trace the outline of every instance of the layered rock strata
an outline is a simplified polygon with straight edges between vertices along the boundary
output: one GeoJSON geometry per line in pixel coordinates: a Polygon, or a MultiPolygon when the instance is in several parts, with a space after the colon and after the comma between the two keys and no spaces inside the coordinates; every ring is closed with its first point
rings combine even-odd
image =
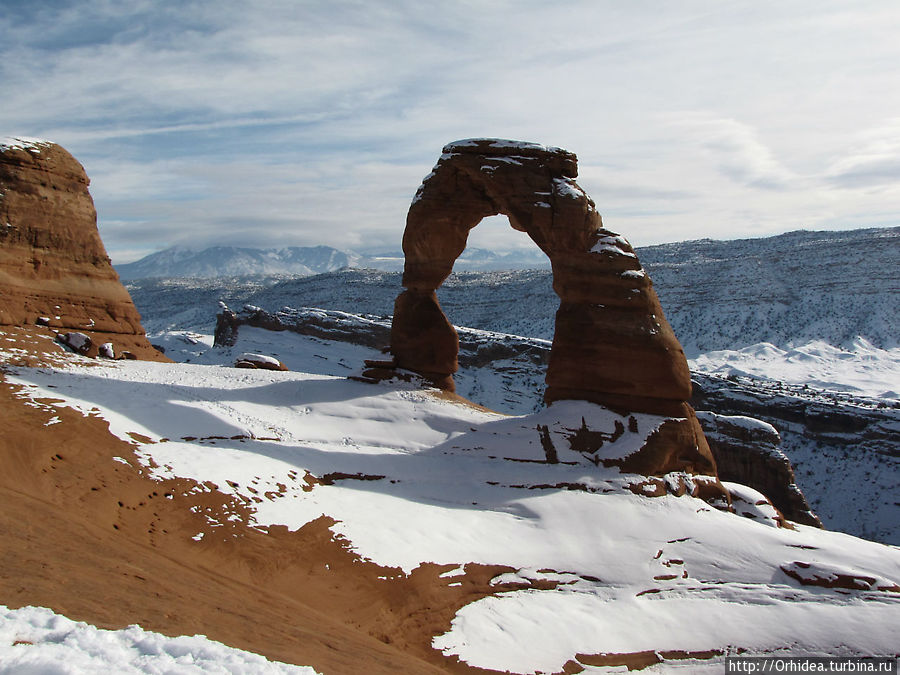
{"type": "Polygon", "coordinates": [[[812,510],[806,498],[796,483],[793,468],[788,458],[780,449],[781,439],[777,430],[768,423],[750,417],[721,415],[706,411],[698,411],[698,417],[716,461],[719,476],[722,481],[738,483],[749,486],[764,494],[779,511],[790,521],[821,528],[822,523],[812,510]]]}
{"type": "Polygon", "coordinates": [[[664,315],[658,299],[629,242],[604,227],[593,202],[575,181],[578,158],[566,150],[529,143],[492,139],[470,139],[449,144],[417,192],[408,214],[403,240],[405,259],[402,293],[396,298],[390,346],[397,367],[419,373],[441,388],[453,390],[452,374],[457,370],[458,335],[438,304],[436,292],[465,248],[469,231],[487,216],[504,214],[514,229],[526,233],[551,260],[555,293],[560,297],[551,356],[546,377],[546,403],[565,399],[588,400],[624,414],[640,411],[669,418],[629,463],[629,470],[653,475],[677,470],[715,475],[715,464],[692,408],[686,403],[692,392],[686,357],[664,315]]]}
{"type": "Polygon", "coordinates": [[[32,327],[37,331],[65,333],[75,331],[91,336],[92,345],[88,355],[96,356],[99,345],[111,342],[117,352],[129,351],[145,359],[166,360],[147,342],[138,312],[110,263],[98,231],[96,212],[88,190],[89,180],[81,164],[60,145],[44,141],[0,138],[0,327],[32,327]]]}

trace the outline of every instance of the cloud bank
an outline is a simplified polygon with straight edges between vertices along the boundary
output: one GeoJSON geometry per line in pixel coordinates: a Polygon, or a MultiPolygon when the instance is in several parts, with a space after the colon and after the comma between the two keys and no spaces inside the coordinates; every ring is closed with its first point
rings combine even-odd
{"type": "MultiPolygon", "coordinates": [[[[705,3],[478,1],[373,3],[206,0],[179,2],[92,0],[41,2],[7,0],[0,16],[0,134],[44,137],[62,144],[86,165],[100,218],[101,232],[115,263],[175,244],[201,247],[215,243],[268,246],[326,244],[348,248],[397,249],[411,197],[447,141],[474,136],[499,136],[562,146],[580,155],[580,183],[595,200],[607,226],[642,244],[701,237],[757,236],[801,228],[846,228],[900,223],[900,41],[900,10],[894,2],[705,3]]],[[[531,245],[519,234],[492,221],[472,232],[480,245],[511,247],[531,245]]]]}

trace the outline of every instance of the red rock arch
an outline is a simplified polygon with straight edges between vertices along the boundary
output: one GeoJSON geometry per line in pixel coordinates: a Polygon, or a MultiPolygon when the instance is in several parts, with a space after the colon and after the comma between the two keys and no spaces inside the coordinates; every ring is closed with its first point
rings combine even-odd
{"type": "Polygon", "coordinates": [[[527,143],[494,139],[470,139],[449,144],[417,192],[409,211],[403,239],[405,265],[402,283],[406,290],[396,298],[390,346],[397,367],[417,372],[443,389],[453,390],[452,374],[457,371],[458,335],[439,306],[435,291],[451,272],[454,262],[465,249],[469,231],[486,217],[503,213],[513,228],[526,233],[551,259],[554,289],[560,300],[547,376],[546,403],[566,399],[589,400],[622,413],[641,412],[675,418],[660,429],[655,450],[643,452],[642,474],[677,469],[714,473],[714,463],[688,400],[692,389],[685,355],[662,311],[657,295],[627,240],[605,229],[593,202],[577,184],[577,157],[566,150],[527,143]]]}

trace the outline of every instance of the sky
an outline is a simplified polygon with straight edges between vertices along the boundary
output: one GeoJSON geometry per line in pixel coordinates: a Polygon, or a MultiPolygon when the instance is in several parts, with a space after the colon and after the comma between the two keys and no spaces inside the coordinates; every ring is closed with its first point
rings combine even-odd
{"type": "MultiPolygon", "coordinates": [[[[696,1],[394,0],[253,0],[0,0],[0,136],[23,136],[59,142],[86,166],[102,236],[113,263],[124,263],[173,245],[201,248],[213,245],[266,247],[326,245],[363,251],[398,250],[411,198],[447,143],[465,137],[500,137],[562,147],[579,155],[579,183],[594,200],[606,226],[639,245],[703,238],[759,237],[799,229],[846,229],[900,224],[900,7],[895,0],[696,1]]],[[[469,245],[505,249],[534,246],[499,217],[473,229],[469,245]]]]}

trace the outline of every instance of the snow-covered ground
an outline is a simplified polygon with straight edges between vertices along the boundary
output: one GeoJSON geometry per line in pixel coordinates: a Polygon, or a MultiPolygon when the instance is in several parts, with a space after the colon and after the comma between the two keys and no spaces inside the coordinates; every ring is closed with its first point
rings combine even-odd
{"type": "Polygon", "coordinates": [[[124,675],[143,673],[155,675],[214,673],[225,675],[237,673],[252,673],[260,675],[317,675],[312,668],[270,661],[261,656],[229,647],[200,635],[169,637],[133,625],[121,630],[102,630],[83,622],[75,622],[46,608],[28,606],[12,610],[0,604],[0,675],[80,675],[86,673],[113,673],[124,675]]]}
{"type": "Polygon", "coordinates": [[[736,350],[716,350],[701,354],[688,361],[692,371],[723,375],[748,376],[760,379],[807,386],[816,389],[848,393],[889,400],[900,400],[900,348],[879,349],[862,337],[857,337],[848,348],[837,347],[820,340],[815,340],[790,348],[780,348],[768,342],[759,343],[736,350]]]}
{"type": "MultiPolygon", "coordinates": [[[[618,416],[590,403],[567,402],[536,413],[509,417],[444,400],[407,383],[366,384],[344,377],[365,358],[379,357],[375,350],[311,337],[242,329],[233,351],[276,355],[292,372],[235,369],[226,365],[100,362],[63,368],[13,369],[7,380],[20,385],[34,406],[72,406],[108,419],[113,434],[137,445],[138,456],[160,476],[179,476],[212,482],[254,507],[250,525],[283,524],[294,530],[324,514],[336,520],[332,528],[361,556],[405,575],[426,561],[446,565],[449,584],[472,562],[509,566],[513,571],[496,579],[498,593],[461,608],[447,633],[434,636],[433,647],[472,665],[521,673],[558,672],[578,655],[661,651],[679,654],[649,672],[683,668],[688,672],[720,672],[727,654],[887,654],[896,652],[896,627],[900,621],[900,549],[804,526],[779,528],[765,505],[745,504],[751,518],[723,512],[696,498],[635,494],[646,479],[601,468],[569,447],[567,437],[586,420],[593,429],[611,431],[618,416]],[[559,464],[546,464],[538,426],[547,425],[560,458],[559,464]],[[807,585],[812,578],[854,586],[856,590],[807,585]],[[273,334],[279,342],[267,350],[265,343],[273,334]],[[251,497],[268,493],[260,504],[251,497]]],[[[659,419],[638,419],[639,437],[651,432],[659,419]]],[[[604,451],[628,453],[628,434],[604,451]]],[[[586,672],[610,672],[582,657],[586,672]]],[[[213,349],[200,358],[226,360],[213,349]]]]}
{"type": "MultiPolygon", "coordinates": [[[[723,366],[724,374],[705,375],[695,370],[695,391],[711,387],[723,393],[712,403],[698,403],[699,409],[760,417],[776,425],[783,441],[781,447],[793,463],[797,482],[826,527],[886,543],[900,543],[897,537],[898,505],[893,498],[900,469],[897,442],[900,425],[898,402],[846,392],[851,388],[841,383],[826,390],[797,379],[803,384],[790,385],[775,379],[740,375],[723,366]],[[850,428],[836,428],[828,419],[836,417],[851,418],[850,428]]],[[[517,415],[541,411],[545,366],[550,344],[546,341],[460,327],[460,370],[454,377],[458,393],[492,409],[517,415]]],[[[387,344],[388,319],[355,319],[350,314],[307,309],[286,311],[279,315],[289,322],[308,313],[333,316],[332,321],[345,323],[345,358],[328,366],[326,352],[310,351],[310,344],[289,333],[275,333],[245,326],[240,329],[241,343],[249,349],[276,357],[293,369],[314,368],[317,372],[347,374],[368,358],[366,348],[352,346],[371,325],[383,326],[382,343],[387,344]]],[[[209,349],[213,337],[184,331],[166,331],[152,338],[166,346],[168,354],[176,360],[212,364],[231,364],[240,355],[240,349],[209,349]]],[[[886,392],[876,384],[885,377],[881,359],[861,364],[871,370],[871,381],[881,394],[886,392]]],[[[844,374],[847,382],[854,366],[852,361],[844,374]]],[[[855,377],[860,389],[866,386],[865,378],[855,377]]],[[[808,369],[811,361],[803,360],[798,367],[808,369]]]]}

